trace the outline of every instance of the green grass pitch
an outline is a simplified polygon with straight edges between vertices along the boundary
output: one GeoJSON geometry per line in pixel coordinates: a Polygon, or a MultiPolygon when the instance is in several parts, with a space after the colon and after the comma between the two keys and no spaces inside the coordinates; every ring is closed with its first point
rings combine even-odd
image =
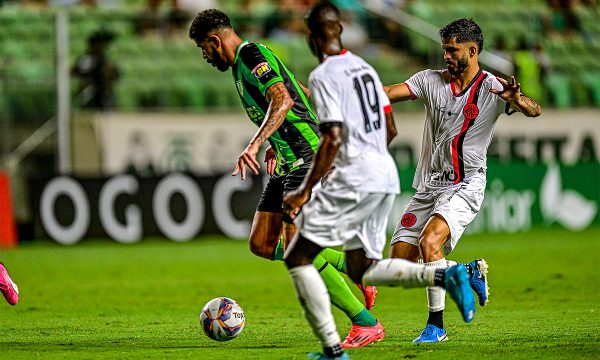
{"type": "MultiPolygon", "coordinates": [[[[0,359],[180,359],[305,359],[306,352],[319,350],[319,345],[305,322],[283,263],[259,259],[250,254],[245,242],[213,237],[180,244],[156,239],[146,240],[137,245],[122,245],[106,240],[86,241],[70,248],[43,241],[22,245],[19,249],[1,252],[0,258],[7,266],[21,290],[20,303],[14,307],[0,303],[0,359]],[[226,295],[237,300],[245,310],[246,326],[239,338],[222,344],[205,337],[198,323],[199,310],[209,299],[226,295]]],[[[445,319],[450,341],[437,344],[415,344],[411,342],[423,328],[427,314],[425,291],[421,289],[380,288],[374,313],[386,327],[387,336],[384,341],[348,353],[355,359],[570,359],[599,358],[600,348],[600,279],[598,269],[600,262],[600,227],[578,233],[555,229],[539,229],[527,233],[465,236],[451,258],[462,262],[483,256],[490,264],[491,302],[484,308],[479,307],[473,324],[464,324],[453,302],[448,298],[445,319]]],[[[351,326],[341,312],[335,310],[335,316],[342,339],[351,326]]]]}

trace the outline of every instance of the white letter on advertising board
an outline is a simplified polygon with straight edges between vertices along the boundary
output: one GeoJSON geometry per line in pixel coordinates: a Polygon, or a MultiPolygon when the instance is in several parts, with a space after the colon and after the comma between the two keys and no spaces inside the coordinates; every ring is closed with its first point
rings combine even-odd
{"type": "Polygon", "coordinates": [[[117,175],[106,182],[101,190],[99,198],[99,211],[100,221],[104,229],[109,236],[115,240],[122,243],[134,243],[140,241],[142,234],[142,229],[141,212],[138,206],[133,204],[128,204],[125,209],[125,224],[121,224],[116,218],[114,205],[116,200],[119,195],[124,193],[133,195],[137,193],[139,186],[137,179],[131,175],[117,175]]]}
{"type": "Polygon", "coordinates": [[[73,179],[67,176],[60,176],[51,180],[45,187],[42,193],[40,203],[40,213],[43,226],[46,232],[57,242],[64,245],[72,245],[80,241],[86,233],[88,229],[90,221],[90,211],[89,202],[81,185],[73,179]],[[57,198],[62,195],[68,197],[73,204],[74,210],[74,217],[71,225],[63,225],[56,219],[55,212],[55,205],[57,198]]]}
{"type": "Polygon", "coordinates": [[[204,221],[205,209],[203,196],[195,181],[186,175],[179,173],[174,173],[163,178],[156,187],[153,198],[153,213],[157,224],[161,232],[170,239],[177,241],[186,241],[190,240],[197,235],[204,221]],[[187,207],[187,213],[185,219],[180,223],[173,219],[170,209],[170,201],[174,193],[180,193],[186,201],[187,207]]]}

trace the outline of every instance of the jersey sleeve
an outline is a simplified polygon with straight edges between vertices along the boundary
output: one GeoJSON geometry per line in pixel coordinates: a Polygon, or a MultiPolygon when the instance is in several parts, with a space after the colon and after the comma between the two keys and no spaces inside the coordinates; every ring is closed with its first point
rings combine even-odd
{"type": "Polygon", "coordinates": [[[274,55],[266,48],[262,49],[256,44],[250,43],[241,50],[239,55],[244,65],[249,69],[251,76],[255,78],[259,89],[264,96],[268,88],[276,82],[284,82],[280,72],[282,71],[279,66],[278,62],[274,55]]]}
{"type": "Polygon", "coordinates": [[[425,70],[417,73],[412,76],[406,81],[404,83],[408,88],[411,94],[411,99],[416,99],[424,97],[425,92],[426,90],[427,76],[430,70],[425,70]]]}
{"type": "Polygon", "coordinates": [[[340,105],[339,95],[335,90],[335,86],[332,84],[328,84],[326,79],[318,77],[313,74],[309,80],[310,91],[314,101],[318,119],[320,123],[333,122],[344,122],[340,105]]]}

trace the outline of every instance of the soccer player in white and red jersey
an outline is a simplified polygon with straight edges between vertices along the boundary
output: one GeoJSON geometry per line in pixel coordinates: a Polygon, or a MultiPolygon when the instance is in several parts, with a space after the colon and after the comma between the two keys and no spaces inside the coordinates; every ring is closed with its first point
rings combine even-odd
{"type": "MultiPolygon", "coordinates": [[[[460,19],[452,22],[439,31],[447,69],[441,70],[427,70],[417,73],[405,82],[384,87],[391,102],[419,99],[425,104],[426,118],[421,151],[413,186],[417,190],[397,224],[391,243],[390,257],[401,258],[416,262],[421,255],[426,266],[445,268],[449,265],[445,256],[453,250],[468,224],[474,219],[482,204],[486,182],[486,153],[492,138],[497,119],[503,113],[510,114],[518,110],[528,117],[540,116],[541,108],[535,101],[521,94],[520,84],[512,76],[510,82],[481,69],[477,58],[483,47],[483,35],[479,26],[471,19],[460,19]]],[[[445,291],[437,286],[427,289],[429,308],[429,316],[425,330],[414,342],[435,342],[447,340],[447,334],[443,324],[445,291]]],[[[476,293],[482,306],[488,302],[487,263],[482,259],[472,261],[467,265],[471,278],[471,286],[476,293]]]]}
{"type": "Polygon", "coordinates": [[[313,6],[307,18],[309,47],[321,63],[310,75],[309,84],[320,123],[321,141],[310,169],[299,188],[284,197],[284,211],[295,220],[298,230],[286,250],[285,262],[307,320],[323,347],[323,352],[310,354],[310,359],[348,359],[343,348],[360,346],[365,339],[376,341],[384,337],[383,329],[380,324],[361,336],[353,336],[360,330],[354,328],[342,344],[330,309],[328,292],[312,261],[325,247],[344,246],[347,273],[354,282],[366,285],[397,285],[408,287],[442,286],[446,288],[459,307],[466,322],[473,320],[475,306],[466,268],[461,264],[443,270],[412,263],[403,259],[391,259],[381,260],[386,241],[387,218],[399,189],[399,180],[396,165],[386,146],[396,134],[390,103],[376,71],[362,59],[343,48],[340,38],[342,29],[337,8],[329,2],[313,6]],[[321,189],[311,194],[312,189],[329,170],[335,165],[321,189]]]}

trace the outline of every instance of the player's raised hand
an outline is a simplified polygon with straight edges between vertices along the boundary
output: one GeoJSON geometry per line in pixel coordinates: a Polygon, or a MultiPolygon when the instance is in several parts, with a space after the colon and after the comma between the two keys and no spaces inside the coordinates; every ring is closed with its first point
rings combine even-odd
{"type": "Polygon", "coordinates": [[[256,159],[256,155],[258,151],[259,146],[255,143],[250,143],[247,147],[242,153],[238,159],[238,161],[234,170],[232,173],[232,176],[236,176],[237,174],[241,172],[241,179],[245,181],[246,175],[246,165],[255,175],[259,175],[260,163],[256,159]]]}
{"type": "Polygon", "coordinates": [[[303,205],[310,199],[310,192],[307,193],[300,190],[287,193],[284,197],[283,204],[283,211],[290,216],[290,218],[294,219],[300,210],[303,205]]]}
{"type": "Polygon", "coordinates": [[[503,88],[501,91],[493,88],[489,90],[492,93],[496,94],[506,101],[509,102],[518,102],[520,98],[521,94],[520,83],[517,83],[515,77],[511,75],[511,81],[510,83],[506,80],[500,77],[495,78],[502,84],[503,88]]]}
{"type": "Polygon", "coordinates": [[[274,174],[276,167],[277,163],[275,153],[271,146],[268,146],[265,152],[264,162],[266,163],[266,167],[268,175],[272,176],[274,174]]]}

